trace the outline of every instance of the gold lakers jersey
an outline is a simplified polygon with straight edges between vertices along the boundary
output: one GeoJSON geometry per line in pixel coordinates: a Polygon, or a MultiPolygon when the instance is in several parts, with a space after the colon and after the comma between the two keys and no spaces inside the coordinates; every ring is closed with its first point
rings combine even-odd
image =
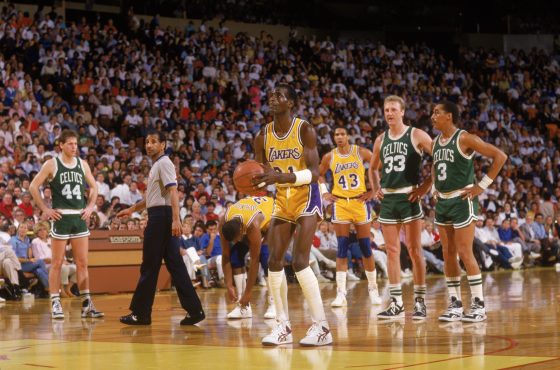
{"type": "Polygon", "coordinates": [[[366,192],[365,177],[365,170],[362,159],[359,154],[359,147],[351,144],[349,154],[344,155],[339,152],[338,148],[333,149],[330,166],[333,176],[333,186],[332,193],[333,195],[345,198],[351,198],[359,196],[366,192]]]}
{"type": "MultiPolygon", "coordinates": [[[[272,122],[265,127],[265,155],[272,168],[281,173],[291,173],[302,170],[307,169],[303,154],[304,145],[300,136],[300,127],[305,121],[294,116],[290,129],[283,137],[279,137],[274,131],[274,123],[272,122]]],[[[293,186],[292,184],[277,184],[278,187],[288,187],[293,186]]]]}
{"type": "Polygon", "coordinates": [[[245,233],[248,227],[255,218],[257,214],[261,213],[264,217],[264,219],[260,226],[263,231],[268,227],[271,217],[273,209],[274,201],[271,197],[247,197],[230,206],[226,212],[225,217],[226,222],[236,217],[241,219],[243,227],[243,233],[245,233]]]}

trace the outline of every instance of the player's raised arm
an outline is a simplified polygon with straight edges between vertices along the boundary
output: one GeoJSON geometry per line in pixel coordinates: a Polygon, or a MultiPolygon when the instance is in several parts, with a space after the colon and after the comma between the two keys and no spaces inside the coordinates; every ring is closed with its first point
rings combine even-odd
{"type": "MultiPolygon", "coordinates": [[[[427,154],[432,156],[433,142],[431,138],[425,131],[418,129],[413,129],[413,142],[415,142],[418,149],[427,154]]],[[[409,201],[416,202],[427,193],[429,192],[432,184],[433,184],[433,180],[432,176],[429,176],[423,180],[422,184],[412,191],[409,196],[409,201]]]]}
{"type": "Polygon", "coordinates": [[[329,192],[325,177],[325,175],[329,168],[332,157],[332,152],[327,152],[323,157],[319,166],[319,179],[318,177],[319,186],[322,198],[327,201],[334,202],[337,198],[329,192]]]}
{"type": "MultiPolygon", "coordinates": [[[[317,142],[315,130],[310,124],[306,123],[300,126],[300,134],[304,148],[303,151],[304,160],[307,168],[293,173],[285,173],[277,172],[269,166],[264,167],[265,172],[254,176],[253,180],[253,184],[259,188],[272,184],[293,184],[296,186],[306,185],[317,181],[319,177],[319,156],[317,148],[317,142]]],[[[264,137],[258,141],[258,135],[255,141],[256,158],[261,164],[266,160],[264,154],[264,137]]]]}
{"type": "Polygon", "coordinates": [[[465,132],[460,138],[459,146],[464,153],[477,152],[484,156],[492,159],[492,163],[487,173],[479,183],[472,187],[465,190],[462,196],[463,200],[469,198],[471,199],[483,193],[491,184],[497,176],[507,160],[507,155],[495,146],[485,142],[477,136],[465,132]]]}
{"type": "Polygon", "coordinates": [[[93,176],[90,168],[87,162],[80,159],[84,170],[84,172],[86,181],[89,187],[88,203],[82,212],[81,218],[84,220],[89,220],[89,218],[94,209],[95,203],[97,198],[98,192],[97,184],[93,176]]]}
{"type": "Polygon", "coordinates": [[[372,154],[370,159],[370,163],[368,171],[368,176],[373,195],[376,199],[383,199],[383,194],[381,190],[379,170],[381,168],[380,153],[381,144],[383,139],[383,135],[379,135],[376,139],[374,143],[372,154]]]}
{"type": "Polygon", "coordinates": [[[266,156],[264,150],[265,152],[265,144],[264,146],[265,135],[261,129],[255,138],[254,142],[255,152],[255,160],[260,163],[263,164],[267,164],[266,156]]]}
{"type": "Polygon", "coordinates": [[[39,189],[40,186],[45,183],[45,181],[53,175],[55,168],[55,158],[47,160],[31,183],[29,190],[36,204],[46,216],[50,219],[59,220],[62,216],[58,211],[47,207],[42,198],[39,189]]]}

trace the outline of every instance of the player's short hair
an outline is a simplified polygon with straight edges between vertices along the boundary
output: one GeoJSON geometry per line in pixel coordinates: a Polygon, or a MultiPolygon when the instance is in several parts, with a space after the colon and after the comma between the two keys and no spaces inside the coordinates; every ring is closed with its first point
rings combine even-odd
{"type": "Polygon", "coordinates": [[[68,129],[64,129],[61,134],[58,140],[59,140],[59,144],[65,144],[68,139],[70,138],[74,138],[78,139],[78,135],[75,131],[68,129]]]}
{"type": "Polygon", "coordinates": [[[336,130],[340,129],[344,130],[347,135],[348,133],[348,128],[344,126],[336,126],[334,129],[335,133],[336,131],[336,130]]]}
{"type": "Polygon", "coordinates": [[[401,108],[403,111],[406,109],[406,105],[404,99],[399,96],[395,95],[388,95],[384,100],[384,105],[389,102],[396,102],[400,104],[401,108]]]}
{"type": "Polygon", "coordinates": [[[234,240],[240,234],[242,226],[241,220],[236,217],[231,220],[226,222],[222,225],[222,231],[221,229],[222,234],[226,240],[230,242],[234,240]]]}
{"type": "Polygon", "coordinates": [[[452,115],[452,120],[453,124],[457,124],[459,121],[459,117],[460,115],[458,106],[454,103],[450,101],[444,100],[446,101],[442,101],[438,104],[442,106],[443,110],[447,113],[451,113],[452,115]]]}
{"type": "Polygon", "coordinates": [[[297,94],[294,88],[290,85],[285,83],[281,83],[276,86],[277,90],[279,88],[285,89],[287,93],[287,96],[288,100],[292,100],[292,101],[295,105],[297,102],[297,94]]]}
{"type": "Polygon", "coordinates": [[[165,143],[166,143],[166,136],[165,132],[154,129],[149,129],[151,130],[148,130],[146,137],[149,136],[156,136],[160,142],[165,143]]]}

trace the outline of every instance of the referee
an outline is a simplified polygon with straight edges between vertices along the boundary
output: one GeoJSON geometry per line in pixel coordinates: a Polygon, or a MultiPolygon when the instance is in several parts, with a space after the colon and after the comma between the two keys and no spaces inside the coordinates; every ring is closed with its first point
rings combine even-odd
{"type": "Polygon", "coordinates": [[[193,325],[203,320],[205,316],[199,299],[188,275],[187,270],[179,251],[179,237],[181,233],[181,224],[179,214],[179,205],[176,174],[175,168],[169,157],[165,156],[166,138],[163,132],[151,131],[146,138],[146,152],[153,159],[153,164],[149,174],[145,199],[134,205],[117,213],[118,217],[129,216],[133,213],[147,208],[148,214],[148,222],[144,234],[142,263],[140,269],[141,275],[130,305],[131,313],[120,318],[120,322],[129,325],[151,325],[151,315],[162,258],[164,259],[166,267],[170,273],[182,307],[187,311],[186,317],[181,321],[180,325],[193,325]]]}

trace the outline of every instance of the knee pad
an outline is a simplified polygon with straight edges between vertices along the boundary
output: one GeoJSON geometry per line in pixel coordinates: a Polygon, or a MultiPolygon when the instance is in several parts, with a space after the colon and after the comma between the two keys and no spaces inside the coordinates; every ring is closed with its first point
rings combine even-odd
{"type": "Polygon", "coordinates": [[[344,259],[348,257],[348,251],[349,237],[344,236],[342,237],[337,237],[338,246],[337,253],[337,258],[341,258],[344,259]]]}
{"type": "Polygon", "coordinates": [[[233,246],[235,247],[231,249],[230,261],[233,268],[240,268],[245,267],[245,258],[244,260],[245,255],[246,254],[242,253],[241,248],[234,248],[237,246],[233,246]]]}
{"type": "Polygon", "coordinates": [[[267,244],[263,244],[261,247],[260,255],[259,260],[260,258],[260,264],[264,271],[265,271],[265,275],[267,273],[268,269],[269,249],[267,244]]]}
{"type": "Polygon", "coordinates": [[[372,251],[370,238],[360,238],[359,241],[359,246],[362,253],[362,256],[365,258],[370,258],[368,257],[372,256],[372,251]]]}

